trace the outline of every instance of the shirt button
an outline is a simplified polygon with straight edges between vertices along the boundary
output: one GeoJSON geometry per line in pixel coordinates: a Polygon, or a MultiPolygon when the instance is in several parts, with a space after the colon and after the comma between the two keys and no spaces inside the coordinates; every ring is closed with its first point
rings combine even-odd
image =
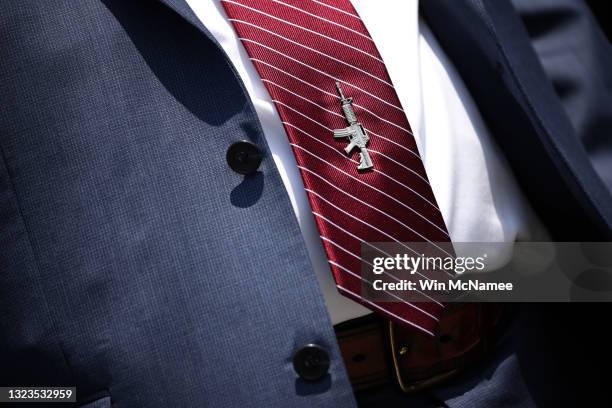
{"type": "Polygon", "coordinates": [[[232,144],[227,150],[226,159],[230,167],[236,172],[240,174],[247,175],[251,174],[257,171],[263,159],[263,155],[257,146],[247,141],[240,141],[232,144]]]}
{"type": "Polygon", "coordinates": [[[293,365],[296,372],[303,380],[310,381],[317,381],[324,377],[328,372],[330,365],[330,360],[328,352],[321,346],[314,344],[308,344],[296,352],[293,359],[293,365]]]}

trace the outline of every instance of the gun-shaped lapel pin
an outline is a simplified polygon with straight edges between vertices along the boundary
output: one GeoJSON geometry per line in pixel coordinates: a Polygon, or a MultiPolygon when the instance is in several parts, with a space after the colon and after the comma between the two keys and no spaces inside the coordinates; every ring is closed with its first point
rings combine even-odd
{"type": "Polygon", "coordinates": [[[370,140],[362,124],[358,122],[355,114],[352,108],[352,98],[346,98],[344,95],[339,82],[336,82],[336,87],[340,97],[344,115],[349,125],[348,127],[341,129],[337,129],[333,131],[334,138],[349,138],[349,145],[344,150],[349,156],[355,147],[360,149],[360,162],[358,166],[358,170],[365,170],[373,168],[373,164],[366,148],[366,144],[370,140]]]}

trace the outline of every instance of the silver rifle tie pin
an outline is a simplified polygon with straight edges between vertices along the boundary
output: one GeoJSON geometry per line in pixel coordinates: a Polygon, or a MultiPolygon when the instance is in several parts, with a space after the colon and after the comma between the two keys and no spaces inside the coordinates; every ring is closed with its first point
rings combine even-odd
{"type": "Polygon", "coordinates": [[[352,98],[346,98],[343,93],[339,82],[336,82],[336,87],[340,97],[344,115],[349,125],[348,127],[341,129],[337,129],[333,131],[334,138],[349,138],[349,144],[344,150],[349,156],[355,147],[360,149],[360,162],[357,170],[367,170],[373,168],[373,164],[366,148],[366,144],[370,140],[362,124],[358,122],[355,114],[352,108],[352,98]]]}

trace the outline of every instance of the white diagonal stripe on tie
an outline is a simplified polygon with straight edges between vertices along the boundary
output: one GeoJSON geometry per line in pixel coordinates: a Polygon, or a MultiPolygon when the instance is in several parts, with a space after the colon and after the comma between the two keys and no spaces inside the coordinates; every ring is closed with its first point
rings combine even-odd
{"type": "MultiPolygon", "coordinates": [[[[342,251],[371,266],[373,266],[373,264],[360,257],[352,252],[333,241],[326,237],[321,235],[320,238],[324,241],[329,243],[329,244],[334,246],[342,251]]],[[[433,302],[438,304],[439,306],[444,307],[444,305],[433,298],[429,296],[425,293],[417,289],[414,290],[419,293],[433,302]]],[[[401,282],[401,280],[395,276],[386,272],[382,273],[390,277],[398,282],[401,282]]],[[[371,284],[371,282],[364,279],[362,279],[366,282],[371,284]]],[[[429,278],[425,277],[426,279],[430,280],[429,278]]]]}
{"type": "Polygon", "coordinates": [[[268,17],[283,23],[321,37],[331,41],[347,47],[363,54],[369,57],[378,61],[383,62],[383,60],[365,51],[344,42],[317,32],[298,25],[282,19],[252,7],[250,7],[232,0],[220,0],[223,2],[233,4],[240,7],[244,8],[268,17]]]}
{"type": "MultiPolygon", "coordinates": [[[[322,89],[292,74],[282,70],[277,67],[262,60],[255,58],[251,58],[252,61],[268,66],[268,67],[284,74],[310,87],[335,98],[337,98],[337,95],[322,89]]],[[[381,117],[370,110],[356,103],[353,103],[353,106],[357,107],[371,115],[377,119],[405,132],[412,136],[414,136],[411,131],[389,120],[381,117]]],[[[398,143],[388,139],[378,136],[382,138],[411,153],[420,159],[420,157],[413,151],[398,143]]],[[[370,129],[368,132],[373,133],[370,129]]]]}
{"type": "MultiPolygon", "coordinates": [[[[439,322],[439,319],[423,309],[408,301],[399,297],[391,292],[384,290],[382,292],[386,293],[399,301],[428,316],[434,320],[439,322]]],[[[372,282],[365,279],[356,273],[349,270],[349,269],[342,266],[336,262],[330,260],[329,262],[336,266],[340,268],[344,271],[352,276],[357,278],[362,281],[372,285],[372,282]]]]}
{"type": "Polygon", "coordinates": [[[405,112],[402,108],[395,105],[359,87],[341,79],[333,76],[325,72],[311,66],[305,63],[287,55],[270,47],[253,40],[247,38],[239,37],[240,40],[244,42],[248,42],[252,43],[269,50],[274,53],[290,60],[308,68],[330,78],[334,80],[342,83],[358,90],[372,97],[389,106],[402,112],[405,112]]]}
{"type": "MultiPolygon", "coordinates": [[[[425,332],[431,336],[435,336],[434,333],[413,322],[401,317],[394,313],[370,301],[339,285],[336,285],[339,291],[348,293],[353,296],[368,304],[372,307],[381,311],[409,325],[425,332]]],[[[344,269],[341,266],[336,264],[332,261],[327,261],[331,264],[339,268],[344,269]]]]}
{"type": "Polygon", "coordinates": [[[393,88],[392,84],[360,68],[315,49],[307,46],[283,36],[270,30],[264,28],[251,23],[240,20],[234,19],[229,20],[237,23],[246,24],[289,42],[293,44],[326,57],[334,61],[349,67],[358,71],[393,88]]]}
{"type": "Polygon", "coordinates": [[[270,0],[278,4],[285,5],[283,6],[289,7],[295,10],[308,15],[315,18],[328,23],[349,31],[366,39],[373,42],[372,38],[369,36],[352,29],[341,24],[322,17],[316,15],[308,12],[297,7],[290,5],[279,0],[270,0]]]}
{"type": "Polygon", "coordinates": [[[321,1],[315,0],[310,0],[313,2],[329,8],[337,11],[354,18],[361,20],[362,19],[358,16],[351,13],[345,11],[336,7],[334,7],[325,3],[321,1]]]}
{"type": "Polygon", "coordinates": [[[304,148],[296,144],[290,144],[293,146],[303,151],[309,155],[325,163],[333,168],[358,182],[371,188],[375,190],[408,209],[428,223],[437,229],[445,235],[448,236],[447,232],[442,229],[430,220],[428,219],[408,205],[398,200],[394,197],[377,188],[366,183],[353,176],[323,159],[304,148]]]}
{"type": "Polygon", "coordinates": [[[436,247],[441,251],[450,256],[453,256],[433,242],[427,240],[427,238],[422,235],[412,228],[396,218],[390,215],[376,207],[358,198],[343,190],[327,180],[323,177],[309,169],[302,166],[298,165],[298,168],[311,174],[340,192],[368,207],[378,212],[396,222],[401,225],[408,230],[415,234],[419,236],[426,241],[430,243],[436,247]]]}
{"type": "MultiPolygon", "coordinates": [[[[385,173],[375,168],[371,170],[394,182],[410,191],[432,206],[434,208],[439,211],[439,209],[436,205],[416,191],[410,187],[385,173]]],[[[309,136],[320,143],[332,149],[341,155],[345,158],[347,158],[344,154],[332,146],[328,144],[300,129],[294,126],[292,126],[299,130],[303,133],[309,136]]],[[[333,132],[332,130],[328,128],[311,118],[292,108],[284,103],[277,100],[273,100],[274,102],[286,107],[287,108],[292,110],[317,124],[318,124],[333,132]]],[[[359,163],[352,159],[348,158],[351,161],[355,163],[359,163]]]]}

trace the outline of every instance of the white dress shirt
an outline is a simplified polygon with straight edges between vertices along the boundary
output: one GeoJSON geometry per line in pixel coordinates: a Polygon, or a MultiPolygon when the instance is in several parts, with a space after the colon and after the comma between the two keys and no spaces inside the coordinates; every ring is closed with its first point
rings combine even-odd
{"type": "MultiPolygon", "coordinates": [[[[418,0],[351,0],[376,44],[413,130],[432,188],[453,242],[506,242],[497,253],[488,252],[488,266],[492,268],[505,264],[511,255],[514,241],[545,240],[545,232],[519,188],[507,163],[495,144],[476,106],[462,80],[427,26],[418,16],[418,0]]],[[[311,260],[320,282],[330,315],[334,324],[369,313],[371,311],[340,295],[337,291],[291,147],[274,104],[227,17],[219,0],[187,0],[188,4],[218,42],[236,68],[253,102],[274,160],[288,193],[304,237],[311,260]]]]}

